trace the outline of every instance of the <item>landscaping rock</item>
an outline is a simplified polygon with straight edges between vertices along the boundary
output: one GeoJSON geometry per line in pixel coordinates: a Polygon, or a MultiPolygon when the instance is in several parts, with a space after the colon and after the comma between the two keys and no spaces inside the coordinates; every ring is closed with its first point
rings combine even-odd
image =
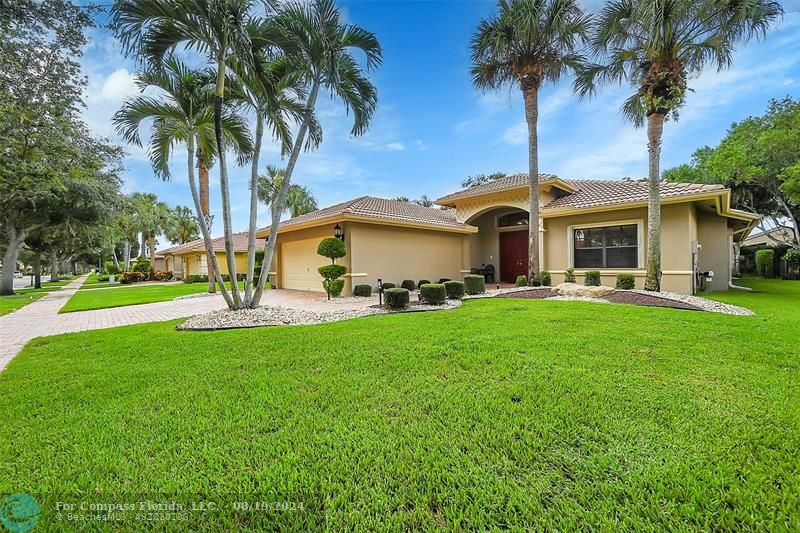
{"type": "Polygon", "coordinates": [[[551,289],[551,291],[561,296],[566,296],[592,298],[601,298],[616,291],[614,288],[605,286],[589,286],[573,283],[562,283],[551,289]]]}

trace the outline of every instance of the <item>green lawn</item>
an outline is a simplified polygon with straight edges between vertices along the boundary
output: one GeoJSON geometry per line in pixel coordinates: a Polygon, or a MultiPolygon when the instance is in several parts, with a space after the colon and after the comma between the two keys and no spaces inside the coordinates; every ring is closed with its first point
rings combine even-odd
{"type": "Polygon", "coordinates": [[[39,298],[45,295],[48,291],[32,291],[17,291],[16,294],[8,296],[0,296],[0,316],[10,313],[39,298]]]}
{"type": "MultiPolygon", "coordinates": [[[[760,293],[714,295],[718,299],[751,307],[759,314],[753,317],[593,303],[503,299],[470,301],[456,311],[371,317],[321,326],[266,328],[218,332],[178,332],[170,322],[34,339],[0,376],[0,494],[27,492],[41,501],[41,530],[72,527],[57,520],[52,501],[83,502],[171,501],[216,503],[212,511],[188,511],[188,521],[170,524],[173,529],[197,530],[280,529],[399,529],[702,530],[797,530],[800,525],[800,380],[798,358],[800,283],[751,281],[760,293]],[[295,502],[302,510],[236,511],[233,501],[295,502]]],[[[130,516],[116,528],[146,528],[130,516]]]]}
{"type": "Polygon", "coordinates": [[[208,288],[208,283],[184,283],[176,282],[172,284],[133,284],[99,290],[80,290],[75,293],[60,311],[60,313],[125,306],[171,300],[179,296],[207,292],[208,288]]]}

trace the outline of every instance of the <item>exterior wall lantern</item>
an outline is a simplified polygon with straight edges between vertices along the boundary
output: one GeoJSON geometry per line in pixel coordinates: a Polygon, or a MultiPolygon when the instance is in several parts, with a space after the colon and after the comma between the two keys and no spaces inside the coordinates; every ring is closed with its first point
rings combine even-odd
{"type": "Polygon", "coordinates": [[[343,241],[344,241],[344,234],[343,230],[339,224],[336,224],[334,228],[334,237],[343,241]]]}

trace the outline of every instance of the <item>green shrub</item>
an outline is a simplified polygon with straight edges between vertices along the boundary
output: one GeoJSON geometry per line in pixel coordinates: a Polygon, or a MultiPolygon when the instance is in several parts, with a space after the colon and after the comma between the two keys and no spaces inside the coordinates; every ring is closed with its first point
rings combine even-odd
{"type": "Polygon", "coordinates": [[[184,278],[183,282],[189,284],[194,283],[205,282],[209,282],[208,275],[202,275],[196,274],[194,275],[189,275],[184,278]]]}
{"type": "Polygon", "coordinates": [[[601,286],[601,276],[600,272],[595,270],[596,271],[587,271],[585,275],[585,285],[590,286],[601,286]]]}
{"type": "Polygon", "coordinates": [[[446,291],[447,298],[452,299],[460,299],[464,296],[465,290],[465,286],[463,282],[459,281],[447,281],[443,283],[446,291]]]}
{"type": "Polygon", "coordinates": [[[416,283],[412,280],[403,280],[401,283],[401,287],[406,289],[410,291],[412,291],[416,289],[416,283]]]}
{"type": "Polygon", "coordinates": [[[435,305],[440,305],[445,302],[447,295],[444,284],[432,283],[425,283],[420,286],[420,299],[428,304],[435,305]]]}
{"type": "Polygon", "coordinates": [[[346,249],[343,241],[334,237],[324,238],[318,245],[317,254],[321,256],[329,258],[333,261],[346,255],[346,249]]]}
{"type": "Polygon", "coordinates": [[[516,277],[515,286],[518,287],[523,287],[528,286],[528,281],[526,276],[524,275],[520,275],[516,277]]]}
{"type": "Polygon", "coordinates": [[[541,271],[539,274],[539,280],[541,285],[544,286],[551,286],[552,281],[551,279],[551,275],[549,271],[541,271]]]}
{"type": "Polygon", "coordinates": [[[402,288],[391,288],[386,290],[385,289],[386,304],[388,307],[396,309],[406,307],[410,301],[409,290],[402,288]]]}
{"type": "Polygon", "coordinates": [[[616,288],[623,290],[631,290],[635,289],[635,276],[632,274],[618,274],[616,277],[616,288]]]}
{"type": "Polygon", "coordinates": [[[318,271],[323,278],[328,279],[335,279],[340,277],[346,273],[346,267],[342,265],[333,264],[331,265],[325,265],[318,268],[318,271]]]}
{"type": "Polygon", "coordinates": [[[423,280],[419,280],[417,284],[417,289],[420,289],[422,285],[431,283],[430,280],[421,279],[423,280]]]}
{"type": "Polygon", "coordinates": [[[121,271],[119,267],[112,261],[107,261],[104,266],[105,268],[105,273],[110,274],[116,275],[120,273],[121,271]]]}
{"type": "Polygon", "coordinates": [[[132,266],[131,271],[143,273],[148,274],[151,270],[151,266],[150,262],[146,257],[140,256],[136,260],[132,266]]]}
{"type": "Polygon", "coordinates": [[[534,274],[530,281],[530,286],[537,287],[541,286],[543,284],[542,283],[538,275],[534,274]]]}
{"type": "Polygon", "coordinates": [[[359,297],[370,297],[372,292],[372,287],[367,284],[361,284],[355,286],[353,290],[353,295],[359,297]]]}
{"type": "Polygon", "coordinates": [[[108,282],[110,278],[109,279],[109,275],[99,275],[97,278],[98,282],[108,282]]]}
{"type": "Polygon", "coordinates": [[[576,283],[576,277],[574,273],[574,269],[572,268],[568,268],[564,273],[564,282],[567,283],[576,283]]]}
{"type": "Polygon", "coordinates": [[[772,277],[774,269],[774,258],[775,252],[771,249],[762,249],[755,252],[756,274],[766,278],[772,277]]]}
{"type": "Polygon", "coordinates": [[[783,258],[785,260],[788,262],[795,262],[800,261],[800,249],[796,248],[789,248],[786,252],[783,258]]]}
{"type": "Polygon", "coordinates": [[[382,285],[381,285],[384,290],[392,289],[396,287],[397,286],[393,283],[387,282],[383,282],[382,285]]]}
{"type": "Polygon", "coordinates": [[[340,296],[343,290],[344,285],[345,281],[340,278],[339,279],[323,280],[323,286],[330,297],[336,297],[340,296]]]}
{"type": "Polygon", "coordinates": [[[471,295],[479,294],[485,292],[485,281],[483,275],[468,274],[464,276],[465,293],[471,295]]]}
{"type": "MultiPolygon", "coordinates": [[[[236,277],[238,282],[239,281],[245,281],[246,279],[246,274],[244,273],[237,273],[236,277]]],[[[231,281],[230,274],[226,273],[222,273],[221,276],[223,280],[223,281],[227,282],[231,281]]],[[[257,277],[258,276],[258,272],[256,270],[255,276],[257,277]]]]}

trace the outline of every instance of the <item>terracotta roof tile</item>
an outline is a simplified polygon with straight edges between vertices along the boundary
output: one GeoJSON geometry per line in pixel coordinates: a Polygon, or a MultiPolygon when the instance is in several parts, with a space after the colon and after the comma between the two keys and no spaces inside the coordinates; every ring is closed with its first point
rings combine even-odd
{"type": "MultiPolygon", "coordinates": [[[[646,201],[648,197],[648,185],[646,181],[639,181],[625,180],[621,181],[599,180],[564,180],[576,188],[577,192],[557,198],[543,207],[547,209],[551,209],[567,207],[584,208],[642,201],[646,201]]],[[[660,190],[661,198],[668,198],[721,190],[725,186],[714,184],[710,185],[704,184],[661,182],[660,190]]]]}
{"type": "MultiPolygon", "coordinates": [[[[182,254],[205,250],[204,239],[198,239],[184,244],[175,246],[155,252],[158,254],[166,254],[171,255],[182,254]]],[[[236,252],[246,252],[248,244],[247,233],[233,233],[234,248],[236,252]]],[[[225,252],[225,247],[224,236],[220,236],[212,240],[213,249],[218,252],[225,252]]],[[[257,249],[264,246],[265,239],[256,239],[256,243],[257,249]]]]}
{"type": "Polygon", "coordinates": [[[467,228],[468,226],[456,220],[455,210],[425,207],[409,202],[367,196],[363,196],[281,222],[281,228],[347,214],[402,222],[421,223],[436,226],[460,228],[467,228]]]}
{"type": "MultiPolygon", "coordinates": [[[[528,173],[520,173],[472,187],[458,191],[440,198],[436,202],[438,203],[468,197],[525,186],[528,184],[528,173]]],[[[550,174],[539,174],[540,183],[545,183],[558,179],[557,176],[550,174]]]]}

